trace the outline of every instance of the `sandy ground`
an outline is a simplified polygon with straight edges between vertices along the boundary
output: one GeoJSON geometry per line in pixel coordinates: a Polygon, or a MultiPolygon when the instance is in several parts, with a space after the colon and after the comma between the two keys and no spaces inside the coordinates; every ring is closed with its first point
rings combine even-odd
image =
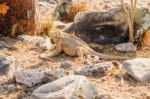
{"type": "MultiPolygon", "coordinates": [[[[115,71],[110,75],[105,76],[101,78],[92,78],[88,77],[91,82],[96,85],[98,89],[100,94],[109,95],[114,99],[150,99],[145,97],[150,95],[150,87],[149,83],[141,83],[136,81],[128,75],[126,73],[123,69],[122,72],[115,72],[115,71]],[[121,73],[123,74],[124,82],[122,85],[121,82],[116,80],[115,75],[121,73]]],[[[27,43],[14,39],[6,38],[1,38],[5,43],[10,44],[14,44],[15,47],[17,47],[17,50],[11,51],[13,50],[8,50],[6,49],[0,50],[0,56],[12,56],[16,58],[18,60],[20,68],[24,69],[33,68],[43,67],[42,68],[48,67],[52,68],[59,67],[62,62],[69,61],[75,62],[76,57],[71,57],[67,56],[62,53],[61,55],[54,57],[50,58],[50,60],[43,60],[39,58],[39,55],[48,53],[46,52],[41,51],[41,49],[37,48],[35,44],[27,43]],[[38,66],[37,64],[41,63],[39,62],[45,62],[45,64],[41,65],[38,66]],[[8,40],[8,39],[9,39],[9,43],[8,40]]],[[[21,87],[15,91],[10,92],[7,96],[2,99],[16,99],[16,97],[22,97],[30,94],[30,92],[35,88],[27,88],[23,86],[17,85],[21,87]]],[[[114,55],[118,55],[123,56],[125,55],[129,57],[133,56],[140,57],[150,58],[150,51],[148,50],[144,50],[142,51],[138,51],[135,53],[119,53],[115,51],[114,51],[110,54],[114,55]]],[[[77,68],[82,66],[85,64],[80,63],[76,63],[75,68],[77,68]]],[[[102,52],[108,54],[110,53],[110,49],[106,50],[102,52]]],[[[103,61],[108,61],[106,60],[100,60],[100,62],[103,61]]]]}
{"type": "MultiPolygon", "coordinates": [[[[136,81],[128,75],[126,73],[123,69],[122,71],[123,76],[124,80],[124,82],[122,85],[119,80],[118,82],[114,76],[116,75],[108,75],[101,78],[92,78],[88,77],[90,81],[97,86],[98,89],[100,94],[106,95],[110,95],[113,99],[150,99],[150,83],[141,83],[136,81]]],[[[44,67],[59,67],[62,62],[66,61],[70,61],[75,62],[73,61],[77,58],[75,57],[70,57],[63,54],[60,55],[52,58],[51,59],[46,61],[38,57],[42,54],[46,54],[47,53],[36,47],[35,44],[30,43],[26,43],[16,40],[18,39],[6,38],[0,38],[0,40],[1,40],[8,44],[11,44],[17,47],[17,50],[8,50],[6,49],[0,50],[0,56],[12,56],[16,58],[18,60],[19,64],[18,64],[22,69],[26,69],[34,67],[41,62],[45,62],[45,64],[39,66],[44,67]]],[[[116,55],[122,56],[135,57],[142,57],[149,58],[150,60],[150,51],[148,50],[140,50],[135,53],[119,53],[113,50],[113,48],[107,47],[109,48],[105,48],[105,50],[99,49],[100,52],[108,54],[116,55]]],[[[1,99],[23,99],[21,98],[27,95],[30,95],[30,92],[35,88],[28,88],[16,84],[18,88],[14,91],[10,92],[5,96],[1,99]]],[[[116,6],[120,4],[118,0],[87,0],[88,3],[93,6],[97,6],[102,8],[109,9],[116,6]]],[[[54,9],[58,4],[57,0],[50,0],[50,3],[44,3],[48,6],[40,6],[40,10],[42,14],[42,16],[46,15],[48,19],[54,9]]],[[[150,8],[150,0],[138,0],[138,6],[141,7],[141,6],[148,7],[150,8]]],[[[78,68],[84,64],[79,63],[76,63],[76,67],[74,68],[78,68]]],[[[102,61],[108,61],[106,60],[99,60],[102,61]]]]}

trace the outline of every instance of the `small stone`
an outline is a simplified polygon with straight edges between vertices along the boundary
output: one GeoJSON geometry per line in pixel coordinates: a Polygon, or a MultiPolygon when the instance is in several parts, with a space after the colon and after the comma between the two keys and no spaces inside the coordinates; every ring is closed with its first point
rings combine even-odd
{"type": "Polygon", "coordinates": [[[11,84],[9,85],[0,86],[0,96],[6,95],[7,93],[15,89],[15,85],[11,84]]]}
{"type": "Polygon", "coordinates": [[[0,86],[5,83],[5,82],[7,79],[5,75],[1,75],[3,76],[0,76],[0,86]]]}
{"type": "Polygon", "coordinates": [[[112,62],[101,62],[103,63],[93,64],[87,65],[80,69],[81,70],[76,70],[74,73],[76,74],[88,76],[97,77],[105,75],[109,72],[107,71],[110,71],[114,65],[113,64],[112,62]]]}
{"type": "Polygon", "coordinates": [[[17,60],[13,57],[7,56],[9,57],[0,57],[0,76],[5,75],[11,77],[12,76],[13,78],[14,73],[20,70],[20,69],[18,65],[17,60]]]}
{"type": "Polygon", "coordinates": [[[67,69],[73,69],[71,68],[75,67],[75,63],[68,61],[64,62],[60,65],[60,68],[67,69]]]}
{"type": "Polygon", "coordinates": [[[94,56],[93,61],[94,63],[95,61],[95,63],[99,61],[99,57],[98,56],[94,56]]]}
{"type": "Polygon", "coordinates": [[[150,80],[150,59],[142,58],[134,58],[136,59],[128,60],[127,60],[123,62],[123,66],[129,75],[130,75],[135,79],[141,82],[145,82],[150,80]]]}
{"type": "Polygon", "coordinates": [[[97,90],[95,86],[90,83],[86,77],[77,75],[73,75],[71,76],[67,76],[47,84],[43,85],[40,87],[34,90],[31,96],[32,96],[32,99],[95,99],[95,98],[97,94],[97,90]]]}
{"type": "Polygon", "coordinates": [[[17,83],[23,84],[27,86],[27,87],[31,87],[42,82],[44,78],[44,71],[42,71],[38,69],[28,69],[30,70],[20,71],[16,73],[15,74],[15,78],[17,83]]]}
{"type": "Polygon", "coordinates": [[[129,42],[125,43],[123,43],[121,44],[115,45],[115,49],[120,52],[136,52],[137,51],[137,47],[131,43],[129,42]]]}
{"type": "Polygon", "coordinates": [[[110,95],[104,94],[100,95],[97,95],[95,99],[113,99],[110,95]]]}

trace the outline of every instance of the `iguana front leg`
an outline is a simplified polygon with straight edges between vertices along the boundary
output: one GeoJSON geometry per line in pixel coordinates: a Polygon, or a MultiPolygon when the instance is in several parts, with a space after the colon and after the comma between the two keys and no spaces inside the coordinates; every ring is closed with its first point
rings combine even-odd
{"type": "Polygon", "coordinates": [[[55,47],[52,51],[51,53],[50,51],[50,57],[60,54],[62,50],[61,42],[58,42],[55,47]]]}
{"type": "Polygon", "coordinates": [[[78,49],[77,47],[77,53],[78,59],[79,61],[83,61],[84,57],[85,56],[89,55],[88,51],[84,48],[83,47],[79,47],[78,49]]]}

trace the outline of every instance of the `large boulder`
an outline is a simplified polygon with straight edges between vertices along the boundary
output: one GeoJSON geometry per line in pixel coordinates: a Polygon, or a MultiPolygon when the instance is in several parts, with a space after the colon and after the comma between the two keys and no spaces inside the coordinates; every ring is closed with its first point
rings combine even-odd
{"type": "Polygon", "coordinates": [[[134,58],[136,59],[128,60],[124,61],[123,64],[124,69],[125,68],[129,75],[130,75],[135,79],[141,82],[148,81],[150,80],[150,59],[140,58],[134,58]]]}
{"type": "Polygon", "coordinates": [[[32,99],[95,99],[97,92],[96,88],[88,81],[86,77],[82,76],[77,76],[74,75],[70,76],[64,77],[55,81],[44,85],[40,87],[33,91],[32,95],[32,99]]]}

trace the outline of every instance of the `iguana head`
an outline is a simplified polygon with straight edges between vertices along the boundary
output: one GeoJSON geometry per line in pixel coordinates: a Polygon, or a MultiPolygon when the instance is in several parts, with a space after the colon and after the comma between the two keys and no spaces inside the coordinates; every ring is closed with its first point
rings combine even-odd
{"type": "Polygon", "coordinates": [[[58,31],[54,32],[51,32],[49,35],[49,36],[51,39],[53,43],[58,43],[56,42],[60,41],[61,35],[62,34],[58,31]]]}

